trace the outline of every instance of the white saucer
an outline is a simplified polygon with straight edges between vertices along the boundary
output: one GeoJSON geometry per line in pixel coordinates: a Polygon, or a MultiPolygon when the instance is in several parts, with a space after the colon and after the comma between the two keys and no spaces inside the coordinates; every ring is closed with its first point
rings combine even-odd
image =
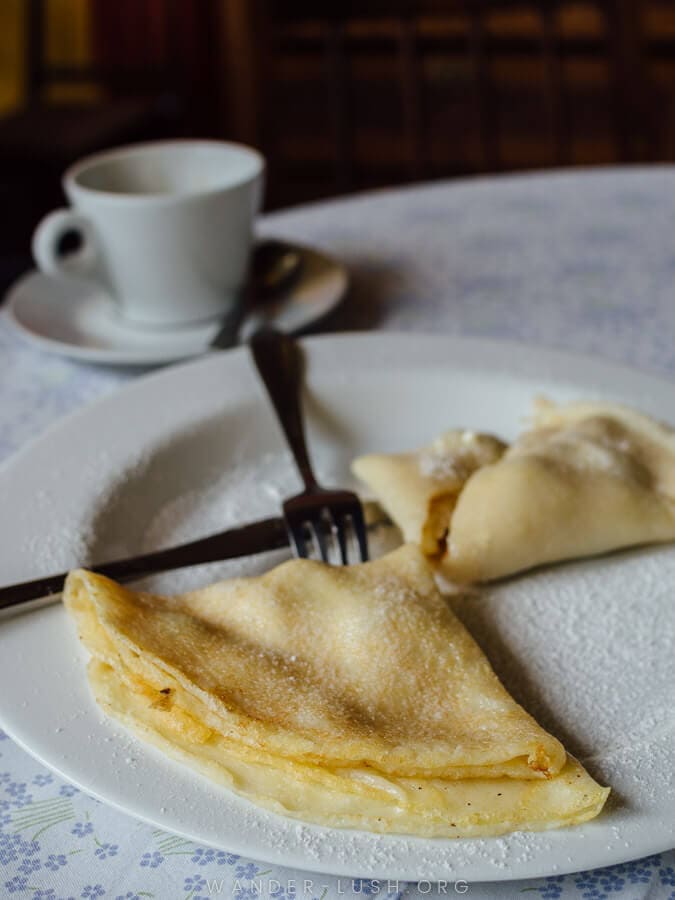
{"type": "MultiPolygon", "coordinates": [[[[178,328],[154,329],[131,325],[118,315],[115,307],[103,292],[88,288],[81,283],[59,280],[32,270],[11,287],[6,296],[6,309],[9,320],[26,339],[44,350],[79,360],[108,365],[157,365],[195,356],[205,353],[220,327],[219,321],[178,328]]],[[[304,263],[301,275],[289,294],[278,302],[265,307],[266,314],[277,327],[289,332],[301,331],[331,312],[342,300],[348,284],[347,270],[333,258],[303,246],[304,263]]]]}

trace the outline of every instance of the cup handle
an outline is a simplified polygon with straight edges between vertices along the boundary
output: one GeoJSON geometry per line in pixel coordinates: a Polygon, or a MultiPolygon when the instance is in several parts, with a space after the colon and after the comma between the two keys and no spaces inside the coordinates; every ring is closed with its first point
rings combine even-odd
{"type": "Polygon", "coordinates": [[[102,281],[100,274],[100,259],[94,227],[88,218],[73,210],[66,208],[51,212],[43,218],[35,230],[32,240],[32,254],[39,269],[46,274],[61,278],[65,277],[98,282],[102,281]],[[65,236],[75,234],[80,239],[80,246],[74,253],[64,253],[60,248],[65,236]]]}

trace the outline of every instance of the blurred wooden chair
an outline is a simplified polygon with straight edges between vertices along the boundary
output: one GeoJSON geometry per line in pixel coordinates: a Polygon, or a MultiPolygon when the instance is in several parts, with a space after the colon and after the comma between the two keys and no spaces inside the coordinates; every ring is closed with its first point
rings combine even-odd
{"type": "Polygon", "coordinates": [[[302,183],[323,166],[324,194],[376,184],[378,168],[383,182],[413,180],[441,175],[588,162],[617,162],[635,159],[634,136],[641,90],[632,24],[635,0],[370,0],[316,3],[308,0],[230,0],[231,31],[238,36],[240,56],[247,60],[248,99],[234,130],[265,147],[277,185],[293,181],[301,197],[302,183]],[[369,90],[377,100],[365,101],[369,90]]]}

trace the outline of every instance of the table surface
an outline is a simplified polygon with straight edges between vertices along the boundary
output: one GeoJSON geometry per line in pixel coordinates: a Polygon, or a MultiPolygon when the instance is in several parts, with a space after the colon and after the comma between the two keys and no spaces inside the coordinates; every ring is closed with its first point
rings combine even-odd
{"type": "MultiPolygon", "coordinates": [[[[358,196],[269,215],[260,223],[260,232],[310,243],[343,259],[353,275],[353,287],[343,307],[323,326],[335,330],[372,329],[505,338],[588,353],[675,377],[675,167],[580,170],[437,183],[358,196]]],[[[469,896],[473,898],[513,897],[524,893],[552,900],[559,898],[675,900],[675,851],[628,864],[572,875],[498,884],[405,885],[332,878],[278,868],[203,847],[146,826],[90,798],[50,773],[0,732],[0,887],[0,895],[43,898],[184,898],[190,900],[220,895],[245,900],[259,896],[325,898],[364,894],[374,896],[469,896]]],[[[42,354],[21,341],[0,314],[0,460],[11,455],[58,418],[141,374],[136,371],[90,367],[42,354]]]]}

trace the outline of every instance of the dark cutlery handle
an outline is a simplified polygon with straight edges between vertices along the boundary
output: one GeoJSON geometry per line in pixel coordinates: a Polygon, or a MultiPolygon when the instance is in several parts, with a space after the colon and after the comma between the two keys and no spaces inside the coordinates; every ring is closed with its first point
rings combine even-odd
{"type": "Polygon", "coordinates": [[[262,379],[296,463],[306,490],[315,490],[318,486],[310,462],[305,440],[300,395],[303,373],[303,362],[299,346],[293,338],[271,327],[262,327],[251,337],[250,346],[255,364],[262,379]]]}
{"type": "MultiPolygon", "coordinates": [[[[288,546],[288,536],[282,519],[272,518],[223,532],[185,544],[132,558],[114,561],[88,567],[92,571],[125,582],[164,571],[259,553],[264,551],[288,546]]],[[[49,595],[57,595],[62,591],[67,572],[0,588],[0,611],[49,595]]]]}
{"type": "Polygon", "coordinates": [[[210,347],[214,349],[229,349],[235,346],[238,342],[240,328],[246,316],[246,311],[250,301],[250,288],[243,288],[240,297],[237,297],[233,305],[226,313],[222,320],[220,329],[210,343],[210,347]]]}

